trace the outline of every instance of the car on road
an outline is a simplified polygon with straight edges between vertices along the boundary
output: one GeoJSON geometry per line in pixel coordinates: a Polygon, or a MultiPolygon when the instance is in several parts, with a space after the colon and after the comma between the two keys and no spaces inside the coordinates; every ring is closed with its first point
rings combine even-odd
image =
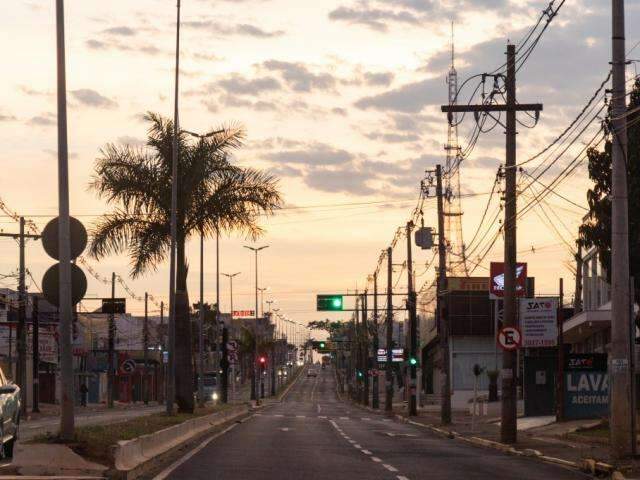
{"type": "Polygon", "coordinates": [[[21,397],[20,388],[15,384],[7,379],[2,369],[0,367],[0,417],[2,420],[0,423],[0,456],[3,458],[9,458],[13,457],[14,447],[18,437],[20,417],[21,397]]]}
{"type": "Polygon", "coordinates": [[[307,372],[307,377],[317,377],[318,373],[317,372],[315,369],[309,369],[307,372]]]}
{"type": "MultiPolygon", "coordinates": [[[[218,377],[217,373],[213,372],[205,372],[203,375],[203,390],[205,402],[210,402],[217,403],[219,399],[219,386],[218,377]]],[[[196,373],[194,385],[196,387],[196,391],[194,393],[194,397],[197,401],[198,395],[198,376],[196,373]]]]}

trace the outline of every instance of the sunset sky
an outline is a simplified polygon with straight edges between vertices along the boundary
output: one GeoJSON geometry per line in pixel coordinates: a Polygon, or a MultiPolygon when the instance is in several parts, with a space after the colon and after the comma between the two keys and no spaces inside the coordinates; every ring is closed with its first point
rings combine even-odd
{"type": "MultiPolygon", "coordinates": [[[[547,0],[183,0],[182,72],[180,81],[181,127],[201,133],[224,123],[239,122],[246,126],[248,139],[233,161],[277,174],[287,207],[263,223],[267,234],[256,244],[271,246],[260,254],[261,286],[270,288],[266,295],[291,319],[304,323],[327,316],[315,312],[315,294],[361,289],[375,267],[380,251],[388,246],[397,228],[405,224],[414,208],[424,170],[443,162],[448,122],[438,107],[446,102],[451,20],[455,23],[456,64],[461,82],[472,74],[492,71],[503,63],[506,41],[518,42],[548,4],[547,0]]],[[[109,208],[88,189],[98,151],[108,142],[144,145],[147,126],[140,117],[148,110],[172,116],[176,0],[66,0],[71,212],[88,226],[109,208]]],[[[55,20],[53,0],[4,0],[0,50],[4,63],[0,80],[0,160],[3,179],[0,197],[10,209],[35,221],[42,228],[57,211],[55,20]]],[[[607,75],[610,50],[610,2],[601,0],[568,0],[517,77],[519,101],[544,103],[544,111],[535,129],[519,128],[518,159],[524,160],[544,147],[567,126],[607,75]]],[[[545,206],[548,222],[539,208],[529,212],[518,226],[519,261],[527,261],[539,293],[555,293],[561,276],[570,295],[573,290],[572,257],[565,242],[572,244],[584,210],[552,195],[545,206]]],[[[464,237],[470,240],[477,228],[498,167],[504,160],[504,134],[500,127],[481,136],[474,151],[460,168],[463,195],[463,216],[464,237]]],[[[243,272],[234,283],[234,307],[253,308],[253,256],[242,246],[252,244],[232,234],[221,240],[221,272],[243,272]]],[[[139,296],[147,291],[159,299],[168,299],[168,269],[165,263],[144,278],[126,281],[139,296]]],[[[584,162],[556,192],[586,207],[587,172],[584,162]]],[[[28,244],[27,265],[38,283],[52,261],[37,242],[28,244]]],[[[89,261],[102,276],[129,274],[129,259],[125,255],[89,261]]],[[[10,239],[0,240],[0,275],[16,272],[18,246],[10,239]]],[[[215,302],[215,243],[206,242],[205,300],[215,302]]],[[[434,278],[434,269],[423,269],[434,253],[414,251],[418,287],[434,278]]],[[[640,24],[640,2],[627,2],[628,50],[640,39],[630,26],[640,24]]],[[[189,245],[191,299],[197,300],[198,242],[189,245]]],[[[540,179],[549,183],[583,146],[577,143],[540,179]]],[[[108,296],[111,288],[89,277],[88,295],[108,296]]],[[[470,115],[460,126],[460,143],[465,147],[474,122],[470,115]]],[[[428,200],[425,209],[425,224],[436,227],[435,200],[428,200]]],[[[502,259],[502,244],[499,240],[482,264],[502,259]]],[[[221,282],[221,308],[229,310],[228,281],[221,282]]],[[[17,223],[5,216],[0,221],[3,231],[17,232],[17,223]]],[[[400,242],[394,254],[397,264],[405,260],[405,242],[400,242]]],[[[130,300],[129,310],[142,313],[142,303],[130,300]]],[[[597,130],[596,124],[581,137],[586,142],[597,130]]],[[[16,286],[14,279],[0,280],[1,286],[16,286]]],[[[397,288],[407,288],[404,273],[397,288]]],[[[640,46],[629,57],[640,59],[640,46]]],[[[486,275],[482,266],[473,275],[486,275]]],[[[532,172],[538,162],[524,166],[532,172]]]]}

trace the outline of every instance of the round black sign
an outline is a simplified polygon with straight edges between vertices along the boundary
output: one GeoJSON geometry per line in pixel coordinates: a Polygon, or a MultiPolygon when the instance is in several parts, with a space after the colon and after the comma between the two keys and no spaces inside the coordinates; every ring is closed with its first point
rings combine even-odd
{"type": "MultiPolygon", "coordinates": [[[[42,241],[43,247],[47,254],[54,259],[59,260],[59,247],[58,243],[59,237],[59,217],[56,217],[47,223],[42,233],[42,241]]],[[[88,239],[87,232],[83,224],[74,217],[70,217],[70,235],[71,259],[74,259],[81,255],[87,244],[88,239]]]]}
{"type": "MultiPolygon", "coordinates": [[[[49,268],[45,273],[43,277],[42,284],[43,293],[46,299],[54,306],[59,307],[59,276],[60,264],[58,263],[49,268]]],[[[83,271],[76,265],[71,263],[71,274],[72,286],[71,291],[72,305],[77,304],[84,296],[87,290],[87,279],[83,271]]]]}

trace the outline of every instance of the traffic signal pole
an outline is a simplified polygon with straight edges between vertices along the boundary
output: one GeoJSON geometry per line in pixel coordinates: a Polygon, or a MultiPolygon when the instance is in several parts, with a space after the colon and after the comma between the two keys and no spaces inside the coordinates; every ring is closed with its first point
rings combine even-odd
{"type": "Polygon", "coordinates": [[[409,372],[410,376],[409,393],[409,408],[408,412],[409,416],[417,416],[417,394],[416,390],[417,386],[417,322],[416,299],[416,294],[414,290],[413,273],[412,248],[411,242],[412,232],[414,225],[411,221],[406,225],[407,249],[407,257],[408,291],[407,304],[409,320],[410,347],[409,360],[409,372]]]}

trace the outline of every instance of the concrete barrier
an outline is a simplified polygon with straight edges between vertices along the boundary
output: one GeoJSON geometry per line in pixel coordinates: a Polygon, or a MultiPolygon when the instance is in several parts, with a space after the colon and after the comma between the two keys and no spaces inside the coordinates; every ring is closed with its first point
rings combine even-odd
{"type": "Polygon", "coordinates": [[[126,441],[119,441],[115,447],[114,460],[116,471],[129,471],[150,460],[176,447],[213,427],[232,420],[248,413],[248,406],[239,406],[204,416],[195,418],[159,431],[126,441]]]}

